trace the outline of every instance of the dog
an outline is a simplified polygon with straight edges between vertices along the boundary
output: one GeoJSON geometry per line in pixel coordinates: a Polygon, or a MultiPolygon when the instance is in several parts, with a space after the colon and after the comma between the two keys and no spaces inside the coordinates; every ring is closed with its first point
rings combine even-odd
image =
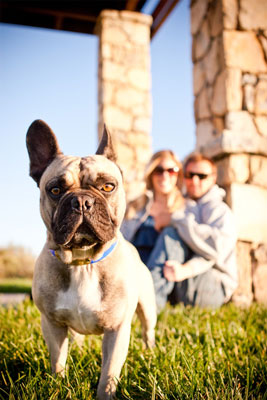
{"type": "Polygon", "coordinates": [[[101,374],[97,390],[97,399],[104,400],[114,398],[120,373],[128,351],[132,317],[136,311],[142,325],[142,336],[148,348],[154,346],[154,332],[157,316],[153,283],[150,272],[141,261],[135,248],[124,239],[120,231],[120,226],[125,213],[126,203],[121,170],[116,163],[116,156],[109,131],[104,127],[103,135],[95,155],[84,157],[66,156],[61,152],[56,137],[50,127],[43,120],[35,120],[28,129],[26,141],[30,160],[30,175],[36,182],[40,189],[40,213],[47,230],[47,239],[43,249],[35,264],[32,292],[33,299],[41,314],[42,332],[50,353],[52,373],[59,373],[63,375],[68,351],[68,331],[73,332],[79,342],[83,334],[103,334],[101,374]]]}

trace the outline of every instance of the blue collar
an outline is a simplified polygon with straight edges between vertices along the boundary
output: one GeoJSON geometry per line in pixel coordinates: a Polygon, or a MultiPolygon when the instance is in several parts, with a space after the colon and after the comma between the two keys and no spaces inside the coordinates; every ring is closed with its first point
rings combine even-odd
{"type": "Polygon", "coordinates": [[[113,250],[117,244],[117,241],[115,241],[102,255],[99,259],[95,260],[91,260],[90,264],[91,263],[92,264],[100,261],[107,257],[113,250]]]}
{"type": "MultiPolygon", "coordinates": [[[[117,244],[117,241],[115,241],[102,255],[101,257],[96,260],[92,260],[88,258],[87,259],[79,260],[75,260],[69,265],[80,265],[93,264],[103,260],[105,258],[113,251],[117,244]]],[[[50,253],[55,257],[57,257],[60,261],[60,258],[57,251],[50,249],[49,248],[50,253]]]]}

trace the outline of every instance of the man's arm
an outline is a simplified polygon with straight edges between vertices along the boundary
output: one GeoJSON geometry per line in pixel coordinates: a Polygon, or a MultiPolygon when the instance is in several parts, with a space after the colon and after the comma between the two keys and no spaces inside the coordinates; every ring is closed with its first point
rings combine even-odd
{"type": "Polygon", "coordinates": [[[185,214],[177,212],[172,216],[172,224],[177,230],[180,236],[191,249],[198,255],[205,258],[207,260],[213,260],[215,264],[222,262],[225,258],[233,249],[235,247],[236,241],[235,225],[233,216],[231,211],[226,204],[222,203],[209,208],[209,212],[203,212],[202,221],[198,222],[196,218],[196,213],[189,212],[185,214]]]}
{"type": "Polygon", "coordinates": [[[210,269],[214,265],[214,261],[210,260],[206,260],[206,259],[200,256],[194,255],[193,257],[183,264],[180,264],[177,260],[172,260],[166,261],[163,270],[164,277],[169,281],[175,282],[179,282],[183,280],[188,279],[203,273],[210,269]]]}

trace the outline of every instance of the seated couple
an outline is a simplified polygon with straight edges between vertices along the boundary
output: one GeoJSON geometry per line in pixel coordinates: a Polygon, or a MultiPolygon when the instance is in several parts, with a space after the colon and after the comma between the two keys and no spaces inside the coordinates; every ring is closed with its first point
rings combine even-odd
{"type": "Polygon", "coordinates": [[[125,238],[134,244],[138,251],[142,260],[150,270],[153,278],[159,312],[169,300],[173,304],[181,302],[187,305],[197,305],[201,307],[218,307],[229,301],[237,285],[237,269],[235,257],[236,236],[234,219],[231,210],[223,201],[226,192],[216,184],[217,172],[216,166],[213,161],[200,154],[196,153],[188,157],[184,165],[184,174],[181,164],[172,151],[164,150],[154,154],[146,170],[145,177],[147,193],[133,201],[129,203],[121,230],[125,238]],[[187,190],[185,199],[181,192],[183,184],[187,190]]]}

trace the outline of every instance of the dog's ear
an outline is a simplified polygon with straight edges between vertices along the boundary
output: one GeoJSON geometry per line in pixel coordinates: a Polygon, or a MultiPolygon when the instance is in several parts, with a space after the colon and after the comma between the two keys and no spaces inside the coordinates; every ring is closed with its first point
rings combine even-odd
{"type": "Polygon", "coordinates": [[[114,162],[116,162],[117,158],[117,156],[114,149],[112,144],[111,135],[105,124],[104,123],[104,128],[101,141],[96,152],[97,155],[103,155],[107,158],[114,162]]]}
{"type": "Polygon", "coordinates": [[[56,137],[51,129],[44,121],[40,120],[35,120],[30,126],[27,132],[26,143],[29,155],[30,161],[30,176],[37,182],[38,186],[43,173],[47,167],[53,160],[58,154],[62,154],[59,148],[56,137]]]}

